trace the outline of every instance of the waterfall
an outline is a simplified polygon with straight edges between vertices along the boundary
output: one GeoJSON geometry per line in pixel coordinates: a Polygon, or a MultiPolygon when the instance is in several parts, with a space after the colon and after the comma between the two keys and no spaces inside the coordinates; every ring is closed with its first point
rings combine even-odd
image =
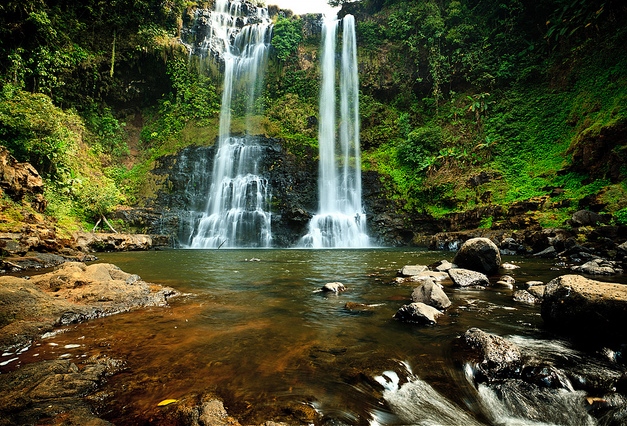
{"type": "Polygon", "coordinates": [[[257,138],[230,135],[233,110],[242,111],[247,119],[247,134],[251,128],[248,119],[254,112],[255,103],[262,85],[264,71],[267,63],[271,26],[271,21],[265,8],[256,7],[247,1],[233,0],[216,0],[215,7],[210,16],[210,31],[202,46],[211,50],[224,62],[224,77],[218,141],[208,199],[205,210],[196,221],[189,248],[245,247],[269,247],[272,241],[270,207],[271,193],[267,179],[260,176],[259,163],[265,148],[260,145],[257,138]]]}
{"type": "Polygon", "coordinates": [[[366,232],[366,220],[361,201],[361,161],[360,156],[357,58],[354,16],[348,15],[342,19],[342,48],[339,78],[340,94],[339,123],[339,137],[336,137],[337,126],[336,95],[336,44],[339,22],[335,17],[325,16],[322,31],[322,74],[319,107],[320,112],[319,129],[319,148],[320,160],[318,184],[319,188],[319,211],[310,221],[308,233],[301,240],[300,245],[304,247],[323,248],[356,248],[369,246],[369,238],[366,232]]]}

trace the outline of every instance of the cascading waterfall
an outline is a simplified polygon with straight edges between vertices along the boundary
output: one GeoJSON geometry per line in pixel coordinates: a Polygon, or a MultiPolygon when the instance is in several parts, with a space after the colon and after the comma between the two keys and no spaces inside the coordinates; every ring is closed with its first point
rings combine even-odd
{"type": "MultiPolygon", "coordinates": [[[[210,46],[220,54],[224,62],[224,79],[217,150],[213,167],[212,182],[206,208],[198,220],[189,247],[195,248],[244,247],[270,247],[272,238],[270,205],[271,193],[267,180],[259,175],[259,163],[265,149],[257,143],[257,138],[231,136],[232,111],[235,99],[244,99],[244,104],[239,109],[244,111],[247,118],[252,115],[267,63],[271,26],[271,22],[266,9],[253,6],[249,3],[238,0],[216,0],[215,7],[211,15],[211,31],[204,44],[210,46]]],[[[251,127],[247,120],[247,131],[251,127]]]]}
{"type": "Polygon", "coordinates": [[[319,177],[319,211],[310,221],[308,234],[301,239],[300,245],[304,247],[323,248],[357,248],[369,246],[369,238],[366,232],[366,217],[363,211],[361,196],[361,168],[359,133],[359,109],[356,40],[354,16],[348,15],[342,19],[342,47],[340,77],[340,95],[339,138],[336,138],[337,117],[335,101],[336,95],[336,39],[340,20],[325,15],[322,33],[322,77],[320,94],[319,147],[320,158],[319,177]]]}

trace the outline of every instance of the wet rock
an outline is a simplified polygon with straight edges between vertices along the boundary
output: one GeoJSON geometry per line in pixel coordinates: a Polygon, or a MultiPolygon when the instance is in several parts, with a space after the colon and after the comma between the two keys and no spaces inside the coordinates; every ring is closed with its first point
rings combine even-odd
{"type": "Polygon", "coordinates": [[[456,267],[456,265],[446,260],[442,260],[433,265],[433,269],[435,269],[435,271],[442,272],[447,272],[451,269],[456,267]]]}
{"type": "Polygon", "coordinates": [[[338,282],[330,282],[332,283],[327,283],[320,289],[325,292],[330,292],[337,293],[342,292],[346,290],[345,286],[342,283],[338,282]]]}
{"type": "Polygon", "coordinates": [[[584,265],[574,266],[570,269],[573,271],[591,275],[613,275],[618,273],[622,273],[622,269],[617,267],[615,262],[610,261],[599,258],[588,261],[584,265]]]}
{"type": "Polygon", "coordinates": [[[415,302],[401,307],[394,316],[394,318],[401,321],[426,325],[433,325],[437,323],[437,318],[443,315],[438,309],[420,302],[415,302]]]}
{"type": "Polygon", "coordinates": [[[218,426],[237,426],[240,422],[229,416],[222,401],[213,395],[207,394],[197,395],[193,394],[183,398],[179,401],[169,410],[174,412],[169,416],[177,418],[183,424],[193,426],[203,426],[207,425],[218,426]]]}
{"type": "Polygon", "coordinates": [[[544,292],[546,288],[546,286],[542,285],[537,285],[528,288],[527,291],[535,297],[541,302],[544,297],[544,292]]]}
{"type": "Polygon", "coordinates": [[[406,278],[406,282],[416,282],[437,281],[435,282],[444,281],[450,279],[449,274],[445,272],[430,271],[426,271],[416,275],[406,278]]]}
{"type": "Polygon", "coordinates": [[[147,306],[166,306],[168,298],[177,294],[173,289],[149,284],[141,280],[137,275],[129,274],[110,264],[94,264],[88,266],[82,263],[72,262],[64,264],[52,272],[33,276],[29,279],[8,276],[0,277],[0,299],[5,303],[0,303],[0,350],[15,345],[24,345],[36,337],[56,326],[83,321],[147,306]]]}
{"type": "Polygon", "coordinates": [[[15,371],[0,375],[0,412],[1,424],[8,425],[40,424],[44,421],[48,424],[99,425],[112,425],[110,423],[98,418],[84,400],[84,396],[93,393],[105,377],[120,371],[121,363],[105,357],[88,359],[79,367],[68,360],[45,361],[26,365],[15,371]]]}
{"type": "Polygon", "coordinates": [[[440,286],[433,281],[428,281],[417,287],[413,290],[411,298],[413,302],[420,302],[436,308],[440,310],[443,310],[451,306],[451,302],[440,286]]]}
{"type": "Polygon", "coordinates": [[[465,269],[456,268],[448,271],[451,278],[456,286],[461,287],[484,286],[489,286],[489,281],[487,276],[479,272],[474,271],[465,269]]]}
{"type": "Polygon", "coordinates": [[[541,303],[541,300],[539,299],[528,291],[526,290],[519,290],[514,293],[513,298],[515,302],[523,303],[531,305],[533,305],[541,303]]]}
{"type": "Polygon", "coordinates": [[[401,277],[406,277],[415,276],[420,274],[426,271],[428,271],[428,267],[424,265],[406,265],[400,271],[399,270],[397,275],[401,277]]]}
{"type": "Polygon", "coordinates": [[[504,275],[499,278],[499,279],[495,284],[496,287],[498,287],[506,289],[513,289],[515,285],[516,282],[514,278],[508,275],[504,275]]]}
{"type": "Polygon", "coordinates": [[[553,258],[557,256],[557,252],[554,246],[549,246],[549,247],[539,252],[534,254],[533,256],[543,258],[553,258]]]}
{"type": "Polygon", "coordinates": [[[509,377],[518,373],[522,365],[522,354],[520,348],[513,343],[499,336],[487,333],[477,328],[471,328],[465,332],[461,339],[462,344],[469,349],[477,368],[482,374],[478,377],[479,381],[485,380],[490,381],[505,377],[509,377]]]}
{"type": "Polygon", "coordinates": [[[570,334],[577,334],[581,337],[592,338],[604,338],[619,339],[627,336],[627,331],[621,325],[627,323],[627,286],[620,284],[605,283],[588,279],[578,275],[566,275],[556,278],[547,284],[541,310],[542,318],[548,326],[570,334]]]}
{"type": "Polygon", "coordinates": [[[460,267],[488,274],[497,272],[501,262],[500,252],[497,246],[488,238],[472,238],[463,244],[452,262],[460,267]]]}

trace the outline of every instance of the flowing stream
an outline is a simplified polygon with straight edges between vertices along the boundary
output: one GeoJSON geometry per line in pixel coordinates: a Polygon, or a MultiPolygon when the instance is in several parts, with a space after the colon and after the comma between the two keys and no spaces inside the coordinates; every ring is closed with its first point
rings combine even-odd
{"type": "MultiPolygon", "coordinates": [[[[139,274],[144,280],[170,286],[189,295],[171,300],[171,307],[139,310],[62,328],[62,332],[37,342],[0,372],[43,359],[67,358],[77,361],[99,354],[126,359],[128,370],[108,378],[102,389],[98,414],[118,425],[149,424],[147,420],[159,410],[157,403],[168,398],[178,399],[191,393],[213,392],[223,399],[230,414],[237,417],[241,424],[257,424],[299,411],[294,407],[308,407],[323,415],[318,425],[589,425],[599,424],[588,413],[583,392],[551,388],[540,394],[515,386],[495,388],[474,384],[472,367],[456,361],[453,341],[472,326],[508,338],[533,355],[559,365],[565,363],[585,371],[604,370],[604,358],[595,352],[586,354],[545,331],[538,307],[513,302],[512,291],[490,287],[483,290],[444,288],[453,304],[436,326],[428,327],[398,322],[391,317],[403,305],[408,303],[414,284],[391,284],[397,270],[407,264],[427,264],[453,256],[449,252],[391,249],[343,250],[175,250],[102,254],[100,260],[116,264],[127,272],[139,274]],[[342,281],[348,291],[329,295],[320,291],[325,282],[342,281]],[[362,309],[347,309],[348,302],[362,304],[362,309]]],[[[546,281],[569,272],[566,268],[541,259],[507,258],[521,267],[511,273],[520,285],[529,279],[546,281]]]]}

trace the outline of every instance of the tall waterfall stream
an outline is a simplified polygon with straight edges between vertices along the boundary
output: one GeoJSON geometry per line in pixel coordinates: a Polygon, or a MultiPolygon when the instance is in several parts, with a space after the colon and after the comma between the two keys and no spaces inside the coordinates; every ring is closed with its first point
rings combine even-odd
{"type": "Polygon", "coordinates": [[[310,221],[308,234],[302,238],[300,246],[318,248],[364,248],[369,246],[369,238],[366,231],[366,218],[362,206],[360,147],[359,132],[359,113],[357,57],[354,16],[348,15],[342,19],[342,35],[341,66],[339,76],[340,96],[339,139],[336,135],[337,120],[336,113],[336,39],[340,21],[333,17],[326,16],[323,22],[322,35],[322,77],[319,106],[319,149],[320,155],[319,178],[319,211],[310,221]]]}
{"type": "Polygon", "coordinates": [[[217,0],[211,16],[211,31],[205,43],[223,54],[224,74],[219,133],[210,190],[208,194],[206,208],[194,222],[194,231],[188,244],[190,248],[246,247],[271,247],[271,215],[270,211],[271,193],[267,180],[261,176],[258,164],[264,149],[253,138],[231,135],[232,102],[237,96],[246,98],[245,113],[247,117],[251,115],[262,84],[267,62],[272,25],[266,8],[256,7],[253,19],[249,20],[243,9],[243,3],[239,1],[217,0]]]}

